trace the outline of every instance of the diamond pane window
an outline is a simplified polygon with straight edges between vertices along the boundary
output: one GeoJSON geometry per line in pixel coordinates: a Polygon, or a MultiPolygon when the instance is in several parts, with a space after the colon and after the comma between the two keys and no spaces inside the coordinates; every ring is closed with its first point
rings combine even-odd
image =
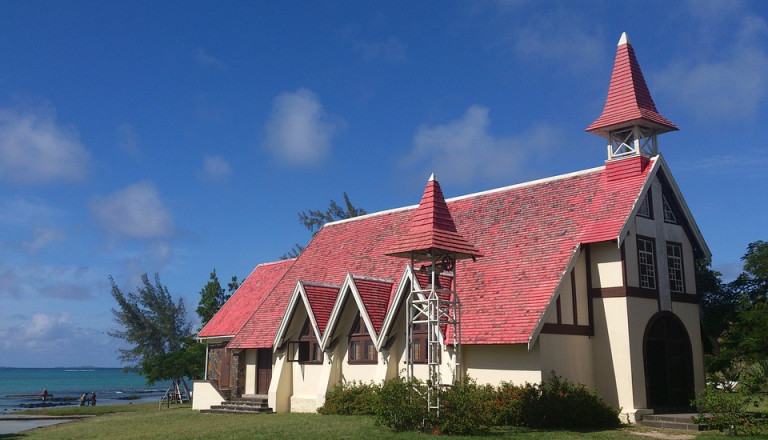
{"type": "Polygon", "coordinates": [[[647,218],[651,218],[651,212],[649,198],[649,194],[647,194],[642,200],[638,209],[638,215],[647,218]]]}
{"type": "Polygon", "coordinates": [[[673,210],[672,209],[666,197],[663,197],[663,199],[664,221],[670,223],[677,223],[677,220],[673,210]]]}
{"type": "Polygon", "coordinates": [[[638,251],[638,260],[640,284],[641,288],[656,290],[656,277],[654,247],[654,241],[644,238],[638,237],[637,241],[638,251]]]}
{"type": "Polygon", "coordinates": [[[682,245],[675,243],[667,243],[667,257],[670,285],[670,291],[673,293],[684,293],[684,283],[683,278],[684,274],[682,260],[682,245]]]}

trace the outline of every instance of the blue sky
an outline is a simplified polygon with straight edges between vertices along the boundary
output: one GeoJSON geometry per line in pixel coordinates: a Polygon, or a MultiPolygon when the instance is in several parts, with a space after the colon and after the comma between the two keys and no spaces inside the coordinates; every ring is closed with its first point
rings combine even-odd
{"type": "Polygon", "coordinates": [[[660,147],[714,255],[714,267],[732,279],[748,242],[768,238],[767,149],[763,134],[768,117],[768,3],[740,1],[549,2],[502,0],[445,2],[158,2],[38,1],[0,2],[0,350],[0,366],[45,367],[68,365],[118,366],[115,341],[105,333],[113,328],[109,275],[126,291],[134,290],[142,273],[158,273],[173,295],[184,297],[191,318],[212,267],[224,282],[234,275],[244,279],[257,264],[276,260],[296,243],[306,243],[311,235],[297,222],[297,211],[324,207],[347,191],[354,204],[371,212],[418,203],[429,173],[435,171],[447,198],[602,165],[607,155],[604,140],[583,131],[602,111],[620,32],[627,31],[659,111],[681,129],[659,137],[660,147]]]}

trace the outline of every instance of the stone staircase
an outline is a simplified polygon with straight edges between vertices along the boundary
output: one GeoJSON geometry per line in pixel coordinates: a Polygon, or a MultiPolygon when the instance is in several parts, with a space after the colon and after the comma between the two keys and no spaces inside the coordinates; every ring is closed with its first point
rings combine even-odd
{"type": "Polygon", "coordinates": [[[647,427],[678,430],[693,431],[703,431],[705,427],[693,423],[691,417],[698,414],[690,413],[683,413],[681,414],[657,414],[643,415],[641,420],[637,422],[638,425],[647,427]]]}
{"type": "Polygon", "coordinates": [[[209,409],[200,411],[201,413],[216,414],[269,414],[274,413],[273,409],[268,407],[267,396],[251,396],[247,397],[233,398],[223,402],[219,405],[214,405],[209,409]]]}

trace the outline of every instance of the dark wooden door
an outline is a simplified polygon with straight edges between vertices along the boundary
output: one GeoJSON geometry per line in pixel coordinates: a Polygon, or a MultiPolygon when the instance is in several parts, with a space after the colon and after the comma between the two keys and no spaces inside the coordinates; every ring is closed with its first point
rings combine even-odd
{"type": "Polygon", "coordinates": [[[647,400],[648,407],[653,409],[658,413],[682,412],[689,411],[691,406],[691,401],[694,397],[694,380],[691,345],[688,335],[682,323],[678,318],[670,313],[661,312],[656,318],[651,320],[646,331],[644,349],[647,400]]]}
{"type": "Polygon", "coordinates": [[[268,394],[272,373],[272,349],[258,349],[257,362],[257,394],[265,395],[268,394]]]}

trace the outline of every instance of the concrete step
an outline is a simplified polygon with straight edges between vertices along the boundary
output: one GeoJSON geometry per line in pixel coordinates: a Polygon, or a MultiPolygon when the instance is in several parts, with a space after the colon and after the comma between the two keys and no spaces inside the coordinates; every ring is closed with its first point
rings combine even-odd
{"type": "Polygon", "coordinates": [[[692,417],[698,415],[693,413],[687,413],[683,414],[662,414],[644,415],[641,420],[637,422],[638,425],[647,427],[678,430],[693,431],[703,431],[704,427],[700,425],[693,423],[692,417]]]}
{"type": "Polygon", "coordinates": [[[260,414],[275,413],[272,409],[268,407],[268,402],[266,398],[255,398],[251,397],[245,398],[240,397],[228,400],[223,402],[219,405],[213,405],[210,409],[201,411],[201,413],[218,414],[260,414]]]}
{"type": "Polygon", "coordinates": [[[219,408],[215,409],[213,408],[206,410],[201,410],[200,413],[211,414],[271,414],[275,412],[271,408],[267,408],[263,410],[251,410],[241,409],[219,408]]]}

